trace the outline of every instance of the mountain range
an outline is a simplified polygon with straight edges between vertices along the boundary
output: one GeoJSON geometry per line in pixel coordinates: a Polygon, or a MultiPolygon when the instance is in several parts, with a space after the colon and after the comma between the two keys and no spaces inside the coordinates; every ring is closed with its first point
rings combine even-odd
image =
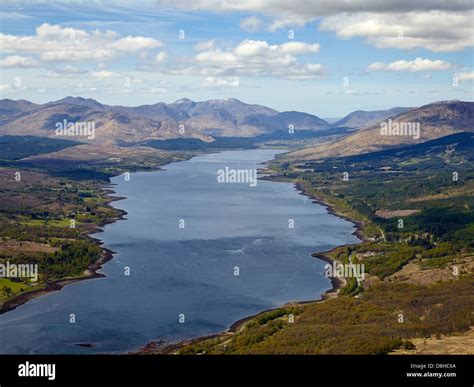
{"type": "Polygon", "coordinates": [[[169,104],[162,102],[134,107],[104,105],[95,100],[78,97],[67,97],[60,100],[41,104],[37,104],[24,100],[15,101],[7,99],[0,100],[0,135],[33,135],[43,137],[55,137],[55,125],[59,122],[94,122],[96,133],[95,139],[80,138],[76,140],[109,145],[129,145],[146,143],[147,141],[186,138],[192,138],[211,143],[215,137],[251,137],[294,129],[321,132],[340,126],[356,128],[372,122],[377,119],[383,119],[404,108],[396,108],[384,111],[368,112],[354,112],[333,125],[314,115],[296,111],[286,111],[280,112],[268,107],[254,104],[247,104],[234,98],[197,102],[184,98],[169,104]]]}
{"type": "Polygon", "coordinates": [[[409,110],[413,109],[413,107],[396,107],[386,110],[367,111],[363,110],[358,110],[348,114],[348,115],[341,119],[333,123],[333,125],[340,127],[363,128],[376,123],[389,117],[397,115],[405,112],[409,110]]]}
{"type": "Polygon", "coordinates": [[[317,135],[334,133],[335,128],[349,129],[340,131],[332,141],[290,152],[287,158],[303,160],[354,155],[424,142],[455,133],[473,130],[474,115],[472,102],[454,101],[441,101],[415,108],[397,107],[386,110],[370,111],[358,110],[332,124],[314,115],[295,111],[279,111],[260,105],[248,104],[233,98],[198,102],[184,98],[169,104],[162,102],[134,107],[105,105],[95,100],[78,97],[68,97],[41,105],[24,100],[15,101],[7,99],[0,100],[0,135],[22,136],[26,135],[42,137],[57,138],[55,127],[58,122],[93,122],[95,126],[95,138],[79,137],[63,137],[67,139],[92,144],[96,147],[146,145],[157,140],[190,139],[194,141],[213,142],[219,138],[255,137],[264,135],[267,140],[287,132],[291,127],[296,131],[302,130],[317,135]],[[381,131],[381,126],[388,123],[412,124],[419,126],[419,136],[386,134],[381,131]]]}
{"type": "Polygon", "coordinates": [[[313,159],[354,155],[378,151],[380,150],[421,143],[455,133],[474,131],[474,102],[454,101],[440,101],[409,110],[383,120],[382,121],[330,142],[288,153],[288,159],[308,160],[313,159]],[[386,133],[381,129],[385,126],[395,126],[395,124],[406,124],[419,129],[419,134],[406,134],[386,133]]]}
{"type": "Polygon", "coordinates": [[[6,99],[0,100],[0,134],[9,135],[32,135],[46,137],[55,137],[55,125],[59,122],[94,122],[97,136],[93,140],[81,137],[78,141],[91,142],[113,145],[122,144],[135,144],[157,139],[194,138],[204,141],[213,141],[213,137],[226,136],[249,137],[288,129],[291,124],[295,130],[302,129],[316,131],[329,129],[331,125],[317,116],[300,112],[279,112],[266,106],[247,104],[235,99],[213,100],[197,102],[187,99],[181,99],[169,104],[161,102],[151,105],[145,105],[134,107],[104,105],[94,100],[77,97],[67,97],[60,100],[43,104],[36,104],[23,100],[15,101],[6,99]]]}

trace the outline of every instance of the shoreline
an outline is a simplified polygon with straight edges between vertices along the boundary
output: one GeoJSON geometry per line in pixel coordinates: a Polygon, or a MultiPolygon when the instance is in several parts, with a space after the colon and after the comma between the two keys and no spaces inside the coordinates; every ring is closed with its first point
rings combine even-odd
{"type": "MultiPolygon", "coordinates": [[[[124,219],[127,212],[118,208],[111,206],[113,202],[125,199],[125,197],[113,196],[116,192],[112,188],[110,178],[108,183],[104,185],[101,189],[106,199],[106,205],[118,212],[118,216],[103,220],[93,227],[83,231],[83,235],[92,240],[94,244],[98,245],[103,252],[101,258],[86,269],[84,275],[70,278],[61,279],[49,282],[43,287],[20,295],[12,300],[5,302],[0,310],[0,314],[13,310],[35,298],[61,289],[70,284],[90,279],[105,278],[105,274],[96,272],[114,257],[115,252],[105,247],[100,239],[92,237],[91,234],[102,232],[105,225],[124,219]]],[[[264,310],[253,315],[244,317],[234,322],[224,331],[171,343],[160,340],[151,341],[141,348],[127,353],[131,354],[171,354],[185,346],[221,336],[236,334],[247,322],[263,314],[288,305],[300,305],[323,302],[330,298],[337,297],[339,290],[348,283],[342,278],[330,277],[331,288],[322,293],[319,299],[303,301],[293,301],[274,308],[264,310]]],[[[328,213],[350,222],[355,225],[355,229],[351,234],[356,236],[362,243],[368,240],[362,232],[363,223],[351,218],[340,212],[323,198],[308,193],[303,185],[299,182],[280,180],[276,177],[265,176],[261,179],[277,182],[291,182],[298,193],[312,199],[312,203],[319,204],[325,207],[328,213]]],[[[339,263],[328,255],[340,247],[355,245],[352,243],[338,246],[326,251],[312,253],[311,256],[331,264],[334,262],[339,263]]],[[[167,164],[157,168],[158,171],[167,164]]]]}
{"type": "MultiPolygon", "coordinates": [[[[365,242],[370,240],[363,233],[364,224],[363,223],[348,216],[340,212],[336,207],[329,203],[322,197],[314,195],[309,194],[306,190],[304,186],[299,182],[293,182],[294,185],[300,195],[306,196],[313,200],[312,203],[319,204],[325,207],[328,213],[342,219],[354,224],[355,229],[351,234],[355,236],[362,242],[359,243],[365,242]]],[[[338,248],[351,245],[352,244],[348,244],[335,247],[338,248]]],[[[330,250],[325,252],[314,254],[321,254],[330,252],[335,249],[330,250]]]]}
{"type": "MultiPolygon", "coordinates": [[[[86,268],[83,275],[75,277],[65,278],[47,282],[43,287],[21,294],[14,298],[3,303],[0,307],[0,315],[11,311],[33,299],[52,292],[57,291],[70,284],[90,279],[105,278],[105,274],[96,272],[101,269],[103,265],[113,259],[115,252],[107,248],[103,247],[103,241],[90,235],[102,232],[105,225],[113,223],[117,221],[125,219],[126,211],[112,206],[111,203],[125,199],[127,197],[113,196],[117,193],[113,190],[111,178],[121,175],[117,174],[108,178],[108,182],[104,183],[100,188],[100,192],[104,195],[105,201],[105,206],[110,208],[118,212],[118,216],[103,220],[91,227],[85,229],[81,234],[90,239],[95,244],[101,248],[102,254],[98,260],[86,268]]],[[[153,172],[164,170],[165,166],[174,162],[185,161],[200,154],[199,153],[187,158],[183,158],[182,160],[174,161],[161,165],[156,166],[147,171],[153,172]]]]}
{"type": "MultiPolygon", "coordinates": [[[[345,278],[330,277],[331,288],[322,293],[319,299],[314,300],[289,302],[280,306],[262,311],[253,315],[247,316],[240,319],[231,324],[225,331],[189,339],[185,339],[174,343],[168,343],[161,340],[151,341],[141,348],[127,354],[142,355],[154,354],[165,355],[172,355],[184,347],[195,344],[218,337],[224,337],[233,335],[243,328],[247,322],[261,315],[289,305],[297,305],[312,304],[324,302],[328,299],[333,298],[338,296],[339,290],[347,284],[345,278]]],[[[311,256],[315,258],[331,264],[340,262],[332,258],[329,254],[337,249],[347,246],[351,246],[355,244],[363,243],[369,240],[363,233],[363,223],[351,218],[340,212],[323,198],[309,194],[300,182],[292,182],[298,193],[312,199],[312,203],[324,206],[329,214],[333,215],[350,222],[354,224],[355,230],[350,234],[356,236],[360,241],[356,243],[340,245],[326,251],[312,253],[311,256]]],[[[288,182],[283,180],[274,179],[270,176],[267,176],[263,179],[278,182],[288,182]]]]}
{"type": "Polygon", "coordinates": [[[86,268],[83,275],[75,277],[65,278],[47,282],[43,287],[19,295],[3,304],[0,310],[0,315],[11,311],[33,299],[52,292],[60,290],[66,286],[71,284],[90,279],[104,278],[107,275],[97,272],[102,268],[104,264],[108,262],[112,259],[115,252],[103,246],[103,241],[90,235],[104,231],[103,226],[125,219],[126,211],[113,207],[110,204],[115,201],[123,200],[126,197],[114,196],[115,192],[111,187],[110,181],[100,189],[106,198],[106,206],[110,207],[119,212],[117,216],[112,218],[103,220],[92,227],[86,229],[80,235],[84,235],[101,248],[102,254],[98,260],[86,268]]]}
{"type": "MultiPolygon", "coordinates": [[[[80,276],[60,279],[52,281],[46,282],[43,287],[21,294],[14,298],[3,303],[0,307],[0,315],[11,311],[33,299],[52,292],[57,291],[70,284],[90,279],[104,278],[107,275],[96,272],[101,269],[103,265],[111,260],[116,252],[104,247],[102,241],[97,238],[91,237],[91,234],[103,232],[103,227],[108,224],[115,223],[116,221],[123,220],[127,212],[121,209],[111,206],[112,202],[126,199],[126,197],[114,196],[115,192],[112,188],[111,178],[120,174],[109,177],[108,182],[101,186],[101,191],[106,199],[106,206],[118,212],[117,216],[112,218],[103,220],[92,227],[83,231],[82,235],[84,235],[101,248],[102,254],[99,259],[84,270],[84,274],[80,276]]],[[[215,150],[211,152],[198,152],[190,157],[160,165],[146,171],[150,172],[161,171],[169,164],[176,162],[185,161],[197,156],[205,154],[219,153],[227,150],[215,150]]],[[[240,148],[234,150],[245,150],[248,148],[240,148]]]]}

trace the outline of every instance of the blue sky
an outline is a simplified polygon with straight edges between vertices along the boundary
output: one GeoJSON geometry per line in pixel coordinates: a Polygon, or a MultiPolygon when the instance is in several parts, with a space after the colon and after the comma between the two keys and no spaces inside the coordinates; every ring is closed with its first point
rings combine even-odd
{"type": "Polygon", "coordinates": [[[325,117],[340,117],[356,109],[368,110],[383,109],[395,106],[417,106],[435,101],[452,99],[473,100],[473,11],[471,2],[454,0],[386,1],[352,0],[350,7],[343,1],[224,0],[126,1],[51,1],[46,2],[8,1],[1,4],[0,47],[0,90],[2,98],[25,99],[40,103],[62,98],[68,95],[89,97],[108,104],[133,105],[169,102],[185,97],[195,100],[217,99],[231,97],[284,110],[299,110],[325,117]]]}

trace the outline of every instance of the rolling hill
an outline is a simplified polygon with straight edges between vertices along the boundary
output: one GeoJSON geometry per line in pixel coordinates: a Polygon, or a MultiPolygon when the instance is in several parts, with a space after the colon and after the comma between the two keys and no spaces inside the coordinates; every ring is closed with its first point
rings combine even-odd
{"type": "Polygon", "coordinates": [[[383,110],[369,111],[359,110],[352,112],[343,118],[335,122],[334,126],[344,127],[359,128],[363,128],[381,121],[393,116],[400,114],[412,109],[414,109],[410,107],[395,107],[387,110],[383,110]]]}
{"type": "Polygon", "coordinates": [[[474,131],[474,102],[453,101],[444,101],[433,103],[416,108],[397,115],[382,123],[386,126],[394,128],[398,125],[400,129],[399,135],[395,130],[384,132],[384,128],[381,123],[373,125],[331,142],[289,153],[287,159],[305,160],[332,157],[355,155],[420,143],[463,131],[470,132],[474,131]],[[411,128],[419,128],[418,136],[408,128],[411,128]],[[402,131],[402,124],[407,126],[402,131]]]}

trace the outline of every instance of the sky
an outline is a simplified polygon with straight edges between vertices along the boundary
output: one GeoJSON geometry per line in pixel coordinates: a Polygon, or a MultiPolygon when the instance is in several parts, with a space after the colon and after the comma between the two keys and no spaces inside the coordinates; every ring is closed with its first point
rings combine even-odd
{"type": "Polygon", "coordinates": [[[419,106],[435,101],[456,99],[472,101],[474,92],[474,14],[472,1],[446,0],[349,0],[220,0],[78,1],[72,0],[18,1],[0,0],[0,97],[42,103],[70,96],[93,98],[105,104],[134,106],[187,98],[197,101],[212,99],[236,98],[248,103],[262,104],[281,111],[294,110],[307,112],[323,117],[341,117],[352,111],[385,109],[397,106],[419,106]]]}

